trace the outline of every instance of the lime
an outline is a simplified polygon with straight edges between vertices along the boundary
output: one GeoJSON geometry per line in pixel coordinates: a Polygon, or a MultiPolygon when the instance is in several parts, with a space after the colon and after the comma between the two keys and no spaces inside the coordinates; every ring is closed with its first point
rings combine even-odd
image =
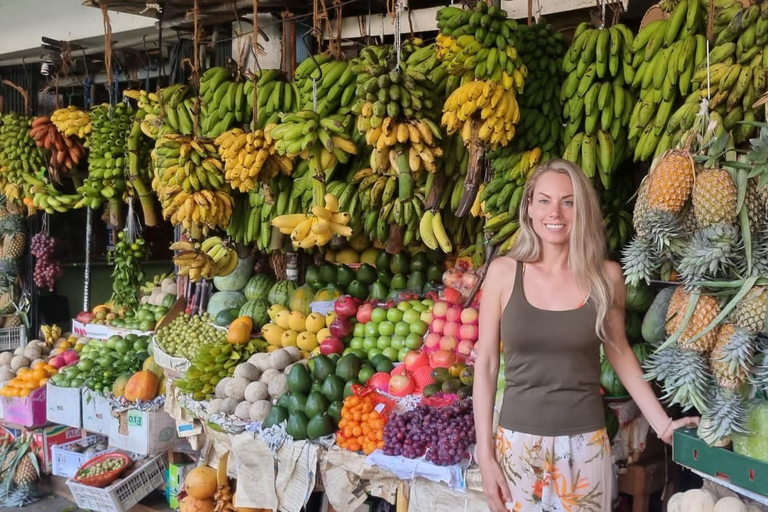
{"type": "Polygon", "coordinates": [[[115,348],[116,351],[121,354],[125,354],[126,353],[130,350],[131,346],[130,342],[126,339],[122,339],[116,343],[115,348]]]}

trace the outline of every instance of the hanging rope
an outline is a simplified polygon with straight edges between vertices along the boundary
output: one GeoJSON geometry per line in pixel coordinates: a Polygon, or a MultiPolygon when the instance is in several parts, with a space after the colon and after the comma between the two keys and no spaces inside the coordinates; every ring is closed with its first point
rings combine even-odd
{"type": "Polygon", "coordinates": [[[342,52],[341,48],[342,34],[342,5],[340,0],[334,0],[335,15],[336,29],[334,45],[335,50],[337,58],[341,58],[342,52]]]}
{"type": "Polygon", "coordinates": [[[528,21],[528,26],[531,26],[533,23],[533,0],[528,0],[528,16],[527,23],[528,21]]]}
{"type": "Polygon", "coordinates": [[[102,14],[105,38],[105,65],[107,72],[107,77],[106,82],[107,88],[111,90],[113,79],[112,50],[112,30],[110,20],[106,3],[101,3],[100,6],[102,14]]]}
{"type": "MultiPolygon", "coordinates": [[[[715,14],[715,4],[714,0],[709,0],[709,11],[707,28],[707,32],[706,36],[708,41],[712,41],[714,38],[714,28],[713,26],[715,14]]],[[[709,48],[708,53],[709,55],[709,48]]]]}
{"type": "Polygon", "coordinates": [[[395,11],[394,44],[394,48],[396,55],[396,64],[394,70],[399,72],[401,65],[401,16],[403,8],[402,0],[397,0],[395,7],[395,11]]]}
{"type": "MultiPolygon", "coordinates": [[[[259,29],[258,16],[258,0],[252,0],[253,18],[253,31],[251,41],[252,48],[255,60],[254,65],[255,69],[259,69],[258,60],[258,33],[259,29]]],[[[254,77],[253,98],[253,130],[255,131],[258,127],[257,121],[258,117],[258,100],[257,102],[258,95],[257,91],[258,89],[258,77],[254,77]]]]}
{"type": "MultiPolygon", "coordinates": [[[[200,37],[199,20],[199,11],[198,0],[194,0],[193,11],[192,10],[194,31],[192,77],[192,83],[195,89],[199,92],[199,83],[200,79],[199,64],[200,59],[199,54],[200,37]]],[[[200,101],[199,93],[195,96],[193,130],[195,138],[197,138],[199,133],[199,123],[200,101]]]]}
{"type": "Polygon", "coordinates": [[[21,95],[24,102],[24,106],[25,114],[28,115],[30,114],[30,100],[28,92],[24,89],[11,81],[3,78],[2,83],[14,89],[21,95]]]}

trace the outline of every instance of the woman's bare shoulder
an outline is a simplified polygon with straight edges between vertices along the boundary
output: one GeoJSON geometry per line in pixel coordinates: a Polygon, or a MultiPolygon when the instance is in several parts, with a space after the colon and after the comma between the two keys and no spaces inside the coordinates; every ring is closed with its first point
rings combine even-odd
{"type": "Polygon", "coordinates": [[[517,261],[511,257],[503,256],[495,258],[490,264],[485,279],[486,283],[490,281],[502,283],[509,279],[514,279],[517,267],[517,261]]]}
{"type": "Polygon", "coordinates": [[[617,262],[610,260],[604,260],[604,270],[606,274],[614,284],[624,284],[624,278],[623,271],[621,265],[617,262]]]}

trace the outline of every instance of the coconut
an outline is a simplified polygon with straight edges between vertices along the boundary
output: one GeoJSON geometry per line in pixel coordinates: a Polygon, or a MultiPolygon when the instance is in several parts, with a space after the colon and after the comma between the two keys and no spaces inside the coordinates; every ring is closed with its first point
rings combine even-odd
{"type": "Polygon", "coordinates": [[[16,356],[23,356],[24,352],[24,351],[26,347],[18,347],[18,348],[14,350],[13,355],[16,356]]]}
{"type": "Polygon", "coordinates": [[[294,360],[290,352],[283,348],[281,348],[271,353],[269,357],[270,366],[277,370],[283,370],[290,364],[294,362],[294,360]]]}
{"type": "Polygon", "coordinates": [[[259,422],[263,422],[269,414],[273,405],[267,400],[259,400],[251,405],[249,412],[250,418],[252,421],[259,422]]]}
{"type": "Polygon", "coordinates": [[[30,365],[30,359],[22,355],[16,355],[11,361],[10,366],[12,370],[17,371],[21,368],[28,368],[30,365]]]}
{"type": "Polygon", "coordinates": [[[262,373],[271,368],[270,364],[269,353],[261,352],[262,353],[257,353],[251,356],[247,362],[251,364],[261,371],[262,373]]]}
{"type": "Polygon", "coordinates": [[[292,357],[294,362],[299,361],[301,358],[301,353],[299,348],[295,346],[289,346],[284,348],[284,350],[288,352],[291,356],[292,357]]]}
{"type": "Polygon", "coordinates": [[[212,414],[220,412],[223,399],[219,398],[215,398],[210,401],[210,402],[208,406],[208,414],[212,414]]]}
{"type": "Polygon", "coordinates": [[[215,389],[215,396],[222,399],[227,398],[225,390],[227,385],[232,379],[231,377],[225,377],[219,381],[215,389]]]}
{"type": "Polygon", "coordinates": [[[41,349],[37,346],[29,346],[25,348],[23,355],[31,360],[36,360],[41,358],[42,354],[41,349]]]}
{"type": "Polygon", "coordinates": [[[253,403],[257,402],[261,400],[266,400],[269,396],[268,391],[268,387],[265,383],[261,382],[252,382],[245,388],[245,399],[250,402],[253,403]]]}
{"type": "Polygon", "coordinates": [[[258,380],[261,373],[257,367],[250,363],[246,362],[238,365],[235,369],[233,377],[241,377],[247,379],[250,383],[258,380]]]}
{"type": "Polygon", "coordinates": [[[220,412],[227,415],[231,415],[235,413],[236,408],[239,403],[239,401],[231,398],[227,398],[222,401],[220,412]]]}
{"type": "Polygon", "coordinates": [[[244,400],[245,390],[250,383],[247,379],[240,377],[234,377],[227,382],[224,392],[227,397],[237,400],[238,402],[244,400]]]}
{"type": "Polygon", "coordinates": [[[265,370],[260,377],[259,381],[268,385],[271,380],[277,375],[281,374],[281,372],[277,370],[271,368],[266,370],[265,370]]]}
{"type": "Polygon", "coordinates": [[[288,392],[287,376],[281,373],[276,375],[269,381],[268,386],[268,391],[270,396],[274,399],[278,399],[288,392]]]}
{"type": "Polygon", "coordinates": [[[235,410],[234,415],[240,419],[247,421],[250,419],[250,413],[251,403],[247,401],[241,401],[237,406],[235,410]]]}
{"type": "Polygon", "coordinates": [[[14,355],[14,354],[9,351],[8,352],[4,352],[0,353],[0,366],[4,366],[9,365],[14,355]]]}

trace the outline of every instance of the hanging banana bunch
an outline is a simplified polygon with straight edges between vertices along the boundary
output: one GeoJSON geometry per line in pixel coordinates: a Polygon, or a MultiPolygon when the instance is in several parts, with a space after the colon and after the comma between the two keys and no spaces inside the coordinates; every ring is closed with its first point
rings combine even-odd
{"type": "Polygon", "coordinates": [[[247,99],[248,109],[253,110],[253,91],[255,84],[257,88],[257,112],[256,129],[263,130],[268,124],[279,123],[279,112],[294,112],[299,110],[301,104],[300,93],[295,82],[284,81],[282,71],[275,69],[264,69],[256,81],[252,79],[245,82],[244,93],[247,99]]]}
{"type": "MultiPolygon", "coordinates": [[[[234,199],[235,203],[232,219],[226,233],[236,242],[245,245],[254,244],[259,251],[281,250],[283,246],[282,234],[276,233],[271,226],[271,222],[275,217],[299,212],[290,210],[290,196],[292,192],[292,179],[285,175],[279,175],[267,185],[265,184],[247,194],[237,194],[234,199]]],[[[311,189],[310,191],[308,203],[311,202],[311,189]]]]}
{"type": "Polygon", "coordinates": [[[268,182],[281,172],[290,176],[293,169],[293,163],[290,157],[279,155],[273,143],[268,145],[263,130],[257,130],[247,133],[238,128],[228,131],[216,138],[215,144],[224,163],[225,178],[232,188],[244,192],[249,192],[255,189],[258,181],[268,182]]]}
{"type": "Polygon", "coordinates": [[[331,239],[333,235],[352,237],[352,229],[347,225],[350,220],[349,214],[338,210],[339,203],[337,198],[331,194],[326,194],[324,198],[325,207],[317,204],[312,207],[311,214],[296,214],[279,216],[272,220],[271,224],[279,229],[282,234],[290,235],[291,241],[295,248],[307,249],[326,245],[331,239]]]}
{"type": "Polygon", "coordinates": [[[92,131],[92,127],[88,112],[71,105],[66,108],[58,109],[53,112],[50,117],[51,121],[56,127],[65,137],[76,136],[81,139],[85,139],[92,131]]]}
{"type": "Polygon", "coordinates": [[[634,41],[631,31],[624,24],[617,24],[610,27],[596,28],[586,22],[578,25],[573,42],[563,60],[563,68],[568,74],[561,91],[565,121],[564,140],[568,141],[562,158],[580,166],[589,178],[599,180],[605,190],[610,189],[614,172],[627,155],[627,131],[635,101],[629,85],[635,76],[632,66],[632,48],[634,41]]]}
{"type": "MultiPolygon", "coordinates": [[[[230,69],[225,67],[214,67],[207,70],[200,79],[200,88],[201,104],[199,120],[201,137],[215,138],[227,131],[235,122],[242,124],[251,124],[253,108],[248,101],[248,95],[252,96],[253,83],[249,81],[242,81],[234,80],[230,69]]],[[[180,110],[179,118],[184,114],[180,110]]],[[[193,115],[190,120],[194,119],[193,115]]]]}
{"type": "Polygon", "coordinates": [[[203,139],[195,139],[189,136],[169,134],[159,138],[152,153],[155,169],[155,177],[151,187],[156,191],[163,209],[163,217],[170,220],[174,226],[181,225],[196,238],[212,229],[226,229],[231,220],[234,204],[229,188],[226,184],[223,173],[223,166],[216,147],[203,139]]]}
{"type": "Polygon", "coordinates": [[[188,241],[177,241],[170,246],[171,250],[178,251],[173,261],[179,267],[178,276],[189,276],[190,282],[198,282],[203,279],[208,280],[218,277],[224,277],[231,274],[235,269],[238,263],[238,256],[236,251],[227,245],[221,237],[215,236],[206,239],[200,243],[188,241]]]}
{"type": "Polygon", "coordinates": [[[153,172],[150,154],[151,149],[148,140],[156,138],[159,132],[156,123],[160,118],[154,112],[160,112],[160,108],[157,95],[143,90],[137,91],[124,91],[124,96],[136,100],[138,107],[127,139],[129,191],[131,195],[137,195],[142,208],[145,225],[151,227],[157,225],[158,221],[155,209],[155,202],[151,186],[153,172]],[[145,139],[142,135],[146,135],[150,139],[145,139]]]}
{"type": "Polygon", "coordinates": [[[137,117],[140,117],[140,128],[142,133],[147,137],[156,141],[160,134],[160,129],[162,125],[162,108],[160,104],[160,96],[155,93],[142,90],[127,90],[123,94],[127,97],[137,101],[138,110],[137,117]]]}
{"type": "Polygon", "coordinates": [[[27,197],[31,197],[32,206],[36,209],[43,211],[49,214],[62,213],[66,212],[75,207],[81,198],[80,194],[66,194],[56,189],[54,185],[48,181],[31,174],[25,174],[24,179],[26,183],[27,197]]]}
{"type": "Polygon", "coordinates": [[[30,136],[30,129],[33,121],[32,117],[19,115],[15,113],[9,113],[1,117],[2,123],[0,127],[0,172],[5,182],[4,195],[11,200],[19,200],[26,195],[24,190],[26,184],[25,175],[35,175],[45,170],[45,154],[43,149],[36,146],[35,139],[30,136]]]}
{"type": "MultiPolygon", "coordinates": [[[[173,84],[159,91],[160,104],[162,108],[162,122],[157,134],[154,138],[168,134],[192,135],[194,131],[194,112],[195,104],[194,91],[190,86],[182,84],[173,84]]],[[[151,127],[147,127],[151,134],[152,132],[151,127]]]]}
{"type": "Polygon", "coordinates": [[[299,96],[297,104],[298,108],[286,109],[282,112],[290,112],[298,110],[315,110],[322,118],[337,114],[347,114],[355,101],[355,76],[348,61],[332,60],[329,54],[318,54],[305,60],[297,66],[295,73],[295,86],[293,90],[293,97],[298,92],[299,96]],[[316,78],[316,86],[313,86],[313,78],[316,78]],[[314,96],[313,87],[316,87],[316,96],[314,96]],[[314,103],[317,99],[316,109],[314,103]]]}

